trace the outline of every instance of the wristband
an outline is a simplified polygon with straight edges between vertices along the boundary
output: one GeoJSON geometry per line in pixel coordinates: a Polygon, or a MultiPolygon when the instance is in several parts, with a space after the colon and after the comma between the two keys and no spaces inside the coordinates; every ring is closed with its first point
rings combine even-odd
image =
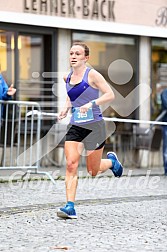
{"type": "Polygon", "coordinates": [[[89,102],[93,103],[92,104],[92,108],[95,104],[96,106],[96,101],[95,100],[93,100],[89,102]]]}

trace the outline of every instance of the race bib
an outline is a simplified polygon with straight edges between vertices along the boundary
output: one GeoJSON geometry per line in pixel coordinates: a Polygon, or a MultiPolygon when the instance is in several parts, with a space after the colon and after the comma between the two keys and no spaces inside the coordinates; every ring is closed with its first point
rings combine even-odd
{"type": "Polygon", "coordinates": [[[83,113],[80,112],[80,108],[74,108],[73,110],[74,122],[81,123],[81,122],[85,122],[94,120],[94,118],[92,108],[89,108],[87,112],[83,113]]]}

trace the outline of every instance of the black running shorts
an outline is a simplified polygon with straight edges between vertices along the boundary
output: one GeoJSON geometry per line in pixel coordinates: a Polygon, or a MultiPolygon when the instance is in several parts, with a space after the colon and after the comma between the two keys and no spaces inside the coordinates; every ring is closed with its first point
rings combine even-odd
{"type": "Polygon", "coordinates": [[[83,126],[78,126],[70,124],[67,126],[66,141],[72,141],[81,142],[83,143],[86,150],[91,150],[100,149],[105,145],[106,135],[105,124],[104,120],[100,120],[102,121],[94,122],[89,124],[81,125],[83,126]]]}

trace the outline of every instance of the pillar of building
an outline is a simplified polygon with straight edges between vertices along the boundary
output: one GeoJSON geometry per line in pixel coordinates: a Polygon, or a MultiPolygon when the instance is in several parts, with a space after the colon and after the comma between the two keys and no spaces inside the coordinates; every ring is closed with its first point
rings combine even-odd
{"type": "MultiPolygon", "coordinates": [[[[151,42],[150,37],[140,37],[139,48],[139,105],[140,103],[139,110],[139,119],[142,120],[150,120],[150,108],[151,96],[150,92],[151,84],[151,42]],[[147,98],[143,102],[143,96],[147,98]],[[144,86],[145,85],[148,85],[148,88],[144,88],[144,86]],[[140,84],[144,84],[144,85],[140,85],[140,84]]],[[[149,153],[148,151],[144,151],[143,153],[143,150],[139,152],[140,159],[142,154],[142,160],[141,165],[142,167],[146,167],[148,165],[149,161],[149,153]]],[[[151,125],[142,123],[138,126],[143,127],[148,127],[151,125]]]]}
{"type": "Polygon", "coordinates": [[[57,60],[58,60],[57,64],[58,76],[57,90],[58,100],[58,111],[60,111],[67,96],[66,97],[66,93],[65,84],[63,78],[65,74],[69,72],[70,67],[69,60],[69,52],[71,45],[71,31],[66,29],[59,29],[58,32],[58,41],[57,56],[57,60]]]}
{"type": "MultiPolygon", "coordinates": [[[[64,105],[66,100],[67,95],[66,90],[66,86],[63,78],[64,76],[65,75],[69,73],[70,69],[69,56],[69,52],[71,45],[71,31],[66,29],[58,29],[57,48],[57,76],[58,76],[56,85],[57,103],[57,111],[60,112],[64,105]]],[[[64,162],[64,148],[57,148],[57,156],[58,164],[62,166],[65,165],[64,162]]],[[[67,117],[60,121],[59,124],[68,124],[69,118],[70,117],[67,117]]],[[[64,134],[65,136],[64,126],[66,125],[63,125],[58,128],[63,130],[63,132],[59,132],[60,136],[60,139],[64,134]]]]}

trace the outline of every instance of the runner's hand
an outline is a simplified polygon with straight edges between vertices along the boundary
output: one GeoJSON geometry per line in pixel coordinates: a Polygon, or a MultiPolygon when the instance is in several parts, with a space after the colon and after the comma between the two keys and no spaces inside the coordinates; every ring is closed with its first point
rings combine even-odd
{"type": "Polygon", "coordinates": [[[80,107],[80,111],[81,113],[85,113],[92,107],[92,103],[90,102],[88,103],[87,103],[80,107]]]}

